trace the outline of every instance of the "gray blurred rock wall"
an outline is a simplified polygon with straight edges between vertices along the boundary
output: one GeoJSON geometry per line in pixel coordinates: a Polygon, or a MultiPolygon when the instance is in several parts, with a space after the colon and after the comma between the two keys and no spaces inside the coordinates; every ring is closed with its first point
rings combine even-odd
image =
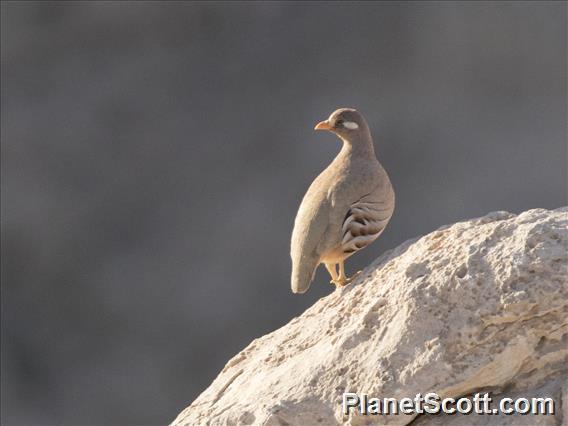
{"type": "Polygon", "coordinates": [[[444,224],[498,210],[517,212],[536,207],[553,208],[566,204],[567,184],[566,117],[566,3],[562,2],[207,3],[203,2],[1,2],[2,349],[2,424],[106,424],[110,425],[163,424],[204,389],[231,356],[251,340],[281,326],[333,289],[322,271],[308,294],[298,298],[289,291],[289,240],[296,209],[309,183],[331,160],[340,147],[332,135],[313,133],[313,125],[339,106],[353,106],[365,113],[374,133],[378,155],[389,172],[397,192],[397,212],[380,240],[348,262],[350,272],[366,265],[387,249],[444,224]]]}

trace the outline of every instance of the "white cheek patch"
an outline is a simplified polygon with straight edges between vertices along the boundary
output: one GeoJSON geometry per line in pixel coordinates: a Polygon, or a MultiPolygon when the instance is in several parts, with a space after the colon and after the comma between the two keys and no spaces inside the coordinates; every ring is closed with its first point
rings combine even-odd
{"type": "Polygon", "coordinates": [[[357,123],[349,121],[345,121],[343,124],[344,127],[348,129],[355,130],[353,129],[358,129],[359,127],[357,123]]]}

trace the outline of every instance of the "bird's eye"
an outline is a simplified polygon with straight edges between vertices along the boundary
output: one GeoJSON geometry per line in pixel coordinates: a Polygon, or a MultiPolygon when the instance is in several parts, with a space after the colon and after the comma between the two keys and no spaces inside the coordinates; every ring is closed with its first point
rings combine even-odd
{"type": "Polygon", "coordinates": [[[340,120],[336,120],[335,125],[336,127],[340,127],[343,126],[344,120],[338,119],[340,120]]]}

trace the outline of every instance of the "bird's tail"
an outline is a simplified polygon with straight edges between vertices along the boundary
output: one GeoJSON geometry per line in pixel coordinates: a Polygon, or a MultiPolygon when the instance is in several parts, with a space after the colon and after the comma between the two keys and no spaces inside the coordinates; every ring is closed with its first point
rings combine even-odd
{"type": "Polygon", "coordinates": [[[313,279],[316,269],[319,263],[317,259],[305,259],[305,258],[300,261],[293,261],[292,269],[291,282],[291,288],[293,293],[305,293],[309,288],[313,279]]]}

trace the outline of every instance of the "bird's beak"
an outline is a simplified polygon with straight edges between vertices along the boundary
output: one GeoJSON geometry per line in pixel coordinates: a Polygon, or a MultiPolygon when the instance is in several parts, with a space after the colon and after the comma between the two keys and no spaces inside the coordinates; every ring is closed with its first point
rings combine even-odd
{"type": "Polygon", "coordinates": [[[314,130],[331,130],[332,126],[330,125],[329,121],[325,120],[318,123],[314,128],[314,130]]]}

